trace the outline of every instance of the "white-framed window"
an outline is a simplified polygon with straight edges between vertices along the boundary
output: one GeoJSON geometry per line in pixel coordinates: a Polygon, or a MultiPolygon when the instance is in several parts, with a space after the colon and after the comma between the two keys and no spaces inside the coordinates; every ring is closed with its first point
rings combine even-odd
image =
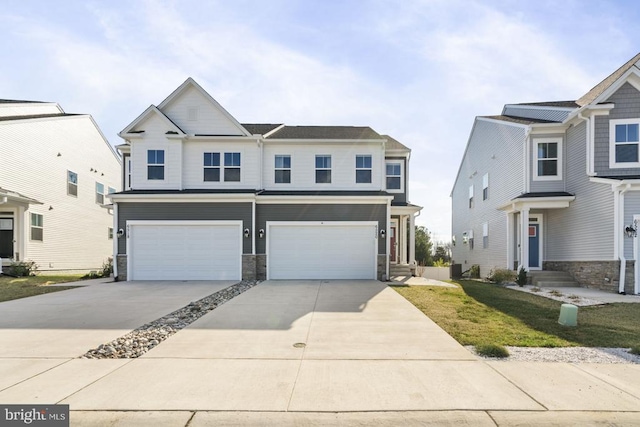
{"type": "Polygon", "coordinates": [[[43,241],[43,215],[35,213],[30,213],[30,239],[36,241],[43,241]]]}
{"type": "Polygon", "coordinates": [[[126,160],[127,170],[126,185],[126,189],[131,189],[132,166],[131,158],[129,155],[126,160]]]}
{"type": "Polygon", "coordinates": [[[96,193],[96,203],[101,205],[104,204],[104,199],[105,189],[103,184],[98,182],[96,182],[96,187],[95,185],[96,193]]]}
{"type": "Polygon", "coordinates": [[[372,183],[372,155],[356,155],[356,163],[355,167],[356,175],[356,183],[372,183]]]}
{"type": "Polygon", "coordinates": [[[468,200],[468,204],[469,208],[473,208],[474,206],[474,185],[470,185],[469,187],[468,200]]]}
{"type": "Polygon", "coordinates": [[[640,167],[640,119],[615,119],[609,121],[610,131],[610,168],[617,168],[640,167]]]}
{"type": "Polygon", "coordinates": [[[489,173],[486,173],[483,177],[482,184],[483,182],[483,186],[482,197],[483,201],[487,200],[489,196],[489,173]]]}
{"type": "Polygon", "coordinates": [[[77,197],[78,187],[78,177],[77,173],[68,170],[67,173],[67,194],[73,196],[77,197]]]}
{"type": "Polygon", "coordinates": [[[108,191],[107,194],[111,194],[116,193],[116,189],[112,187],[108,187],[108,191]]]}
{"type": "Polygon", "coordinates": [[[148,171],[147,180],[164,180],[164,173],[165,165],[164,150],[147,150],[147,173],[148,171]]]}
{"type": "Polygon", "coordinates": [[[203,156],[203,163],[204,167],[203,176],[203,180],[206,182],[219,182],[221,173],[220,172],[221,167],[220,160],[220,152],[205,152],[203,156]]]}
{"type": "Polygon", "coordinates": [[[275,169],[274,182],[277,184],[287,184],[291,183],[291,155],[275,155],[274,162],[275,169]]]}
{"type": "Polygon", "coordinates": [[[224,182],[241,182],[241,153],[237,152],[230,152],[228,153],[224,153],[224,182]]]}
{"type": "Polygon", "coordinates": [[[315,167],[316,183],[331,183],[331,155],[315,155],[315,167]]]}
{"type": "Polygon", "coordinates": [[[557,180],[562,179],[562,138],[541,138],[539,139],[534,139],[534,165],[533,167],[534,171],[533,180],[539,181],[546,180],[557,180]]]}
{"type": "Polygon", "coordinates": [[[108,227],[108,239],[111,240],[113,239],[113,229],[112,227],[108,227]]]}
{"type": "Polygon", "coordinates": [[[399,161],[386,161],[386,190],[389,192],[403,192],[404,190],[403,167],[403,163],[400,159],[399,161]]]}
{"type": "Polygon", "coordinates": [[[484,249],[488,248],[489,242],[489,224],[487,223],[483,223],[483,247],[484,249]]]}

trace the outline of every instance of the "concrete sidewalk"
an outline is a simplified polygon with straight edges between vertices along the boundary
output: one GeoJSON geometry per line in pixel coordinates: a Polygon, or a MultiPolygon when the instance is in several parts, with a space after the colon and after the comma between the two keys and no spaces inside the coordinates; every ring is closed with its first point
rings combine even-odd
{"type": "Polygon", "coordinates": [[[72,425],[273,425],[437,425],[448,424],[477,425],[558,425],[610,423],[636,426],[640,419],[640,365],[619,365],[489,362],[480,361],[392,289],[373,281],[325,281],[289,282],[269,281],[258,285],[180,331],[141,358],[133,360],[28,359],[16,357],[0,359],[0,403],[68,403],[72,409],[72,425]]]}

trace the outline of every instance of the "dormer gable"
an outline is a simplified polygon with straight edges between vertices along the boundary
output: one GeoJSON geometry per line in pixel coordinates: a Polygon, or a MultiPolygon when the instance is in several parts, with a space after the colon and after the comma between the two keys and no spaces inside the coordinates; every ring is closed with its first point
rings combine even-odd
{"type": "Polygon", "coordinates": [[[591,104],[598,104],[604,102],[622,86],[627,82],[640,91],[640,53],[639,53],[618,69],[595,86],[588,92],[575,102],[581,107],[591,104]]]}
{"type": "Polygon", "coordinates": [[[225,109],[198,84],[191,78],[190,77],[159,105],[158,109],[185,132],[190,135],[223,136],[252,136],[249,132],[225,109]]]}
{"type": "Polygon", "coordinates": [[[173,135],[186,136],[185,132],[164,114],[155,106],[151,105],[139,116],[135,120],[119,133],[122,138],[127,139],[143,135],[147,127],[152,121],[155,126],[158,122],[163,128],[164,132],[168,135],[173,135]]]}

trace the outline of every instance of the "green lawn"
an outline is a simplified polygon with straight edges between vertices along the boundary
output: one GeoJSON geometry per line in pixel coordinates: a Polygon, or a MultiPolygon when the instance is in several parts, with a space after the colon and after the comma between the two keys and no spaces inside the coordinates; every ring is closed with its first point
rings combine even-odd
{"type": "Polygon", "coordinates": [[[46,285],[61,283],[79,281],[83,277],[79,275],[55,276],[32,276],[15,278],[4,275],[0,277],[0,302],[12,300],[42,294],[70,289],[76,286],[67,286],[51,287],[46,285]]]}
{"type": "Polygon", "coordinates": [[[578,308],[578,327],[564,327],[557,323],[562,302],[490,284],[472,281],[457,281],[458,288],[449,288],[425,286],[397,286],[395,290],[416,306],[463,345],[494,344],[528,347],[586,346],[591,347],[632,347],[640,344],[640,304],[623,303],[578,308]]]}

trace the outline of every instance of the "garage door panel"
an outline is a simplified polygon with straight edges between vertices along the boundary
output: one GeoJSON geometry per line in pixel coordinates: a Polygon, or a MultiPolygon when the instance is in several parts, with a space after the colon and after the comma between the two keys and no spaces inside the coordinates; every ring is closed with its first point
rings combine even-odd
{"type": "Polygon", "coordinates": [[[241,256],[241,231],[239,226],[231,225],[182,225],[163,224],[159,225],[135,225],[131,226],[130,249],[131,276],[133,280],[240,280],[241,256]]]}
{"type": "Polygon", "coordinates": [[[273,279],[375,279],[376,273],[376,256],[377,250],[376,227],[372,225],[364,225],[356,223],[352,225],[331,225],[326,223],[321,225],[271,225],[269,232],[269,252],[268,256],[269,270],[269,277],[273,279]]]}

